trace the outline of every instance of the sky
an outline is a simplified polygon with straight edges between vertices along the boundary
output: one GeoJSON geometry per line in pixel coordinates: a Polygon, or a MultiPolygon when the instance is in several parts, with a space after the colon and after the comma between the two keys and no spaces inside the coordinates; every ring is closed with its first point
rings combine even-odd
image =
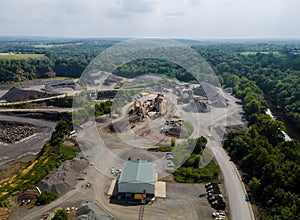
{"type": "Polygon", "coordinates": [[[300,0],[295,0],[0,0],[0,36],[37,36],[60,37],[142,37],[175,38],[204,39],[215,38],[300,38],[300,0]]]}

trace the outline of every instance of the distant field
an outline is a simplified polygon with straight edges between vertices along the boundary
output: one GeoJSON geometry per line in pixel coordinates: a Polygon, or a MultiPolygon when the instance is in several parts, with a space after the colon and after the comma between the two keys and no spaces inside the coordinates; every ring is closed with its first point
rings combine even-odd
{"type": "Polygon", "coordinates": [[[45,57],[45,55],[43,54],[12,54],[0,53],[0,59],[41,59],[45,57]]]}
{"type": "Polygon", "coordinates": [[[33,45],[33,47],[38,48],[47,48],[45,49],[55,47],[65,46],[76,45],[80,45],[83,43],[65,43],[63,44],[41,44],[33,45]]]}
{"type": "Polygon", "coordinates": [[[270,54],[279,55],[281,54],[277,51],[273,51],[271,52],[267,51],[257,52],[250,51],[246,51],[244,52],[240,52],[240,54],[245,55],[254,55],[258,53],[265,54],[270,54]]]}

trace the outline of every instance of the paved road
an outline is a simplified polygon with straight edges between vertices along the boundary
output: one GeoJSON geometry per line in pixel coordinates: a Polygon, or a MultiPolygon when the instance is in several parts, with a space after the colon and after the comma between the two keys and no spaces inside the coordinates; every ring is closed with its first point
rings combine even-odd
{"type": "Polygon", "coordinates": [[[27,123],[32,124],[38,127],[38,132],[29,138],[27,138],[22,141],[17,142],[12,144],[0,143],[0,167],[4,166],[4,164],[8,162],[16,159],[26,155],[33,155],[39,152],[45,143],[46,140],[49,139],[55,127],[56,123],[42,120],[28,118],[9,116],[0,116],[0,121],[13,121],[27,123]]]}
{"type": "Polygon", "coordinates": [[[221,144],[223,137],[225,127],[229,126],[242,124],[242,116],[240,113],[243,109],[236,104],[236,99],[228,94],[224,94],[225,98],[229,101],[229,105],[225,108],[212,108],[210,114],[205,113],[205,117],[200,113],[185,112],[182,108],[180,108],[183,115],[183,119],[193,125],[194,129],[192,136],[196,138],[202,135],[208,137],[208,148],[212,151],[215,158],[220,167],[224,177],[225,186],[229,200],[230,210],[231,210],[232,220],[252,220],[254,217],[251,205],[245,201],[245,188],[240,176],[235,165],[231,162],[229,157],[222,147],[221,144]]]}
{"type": "Polygon", "coordinates": [[[250,203],[245,201],[245,190],[243,184],[235,166],[231,161],[230,163],[228,156],[224,150],[219,148],[218,148],[216,154],[215,152],[215,157],[221,169],[224,176],[225,186],[229,200],[232,219],[233,220],[250,220],[254,219],[253,212],[250,203]]]}
{"type": "MultiPolygon", "coordinates": [[[[254,218],[253,211],[250,203],[245,201],[245,188],[240,176],[234,163],[230,161],[230,158],[220,144],[220,140],[224,137],[218,137],[217,131],[212,131],[212,136],[219,141],[210,140],[208,143],[209,148],[211,149],[214,155],[216,160],[220,167],[224,177],[225,186],[229,200],[230,209],[231,213],[232,220],[253,220],[254,218]]],[[[219,116],[214,119],[214,124],[224,124],[224,120],[226,120],[226,126],[240,124],[242,119],[237,120],[240,110],[237,108],[232,108],[233,103],[235,103],[235,99],[227,94],[224,94],[229,101],[230,99],[231,106],[228,106],[225,116],[219,116]]]]}

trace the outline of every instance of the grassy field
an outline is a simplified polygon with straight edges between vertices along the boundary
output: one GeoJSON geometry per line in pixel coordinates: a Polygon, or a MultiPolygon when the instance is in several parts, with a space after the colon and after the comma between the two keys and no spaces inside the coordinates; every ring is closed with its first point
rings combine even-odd
{"type": "Polygon", "coordinates": [[[45,55],[43,54],[1,54],[0,52],[0,59],[41,59],[45,58],[45,55]]]}

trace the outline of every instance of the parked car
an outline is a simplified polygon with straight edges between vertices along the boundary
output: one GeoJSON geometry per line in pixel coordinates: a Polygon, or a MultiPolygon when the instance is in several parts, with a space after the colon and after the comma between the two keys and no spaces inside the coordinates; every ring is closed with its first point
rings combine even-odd
{"type": "Polygon", "coordinates": [[[214,197],[218,197],[223,198],[223,195],[221,194],[211,194],[213,195],[208,195],[208,198],[214,197]]]}
{"type": "Polygon", "coordinates": [[[214,189],[219,189],[219,186],[217,185],[211,185],[207,187],[207,190],[214,189]]]}
{"type": "Polygon", "coordinates": [[[211,191],[213,192],[208,192],[207,194],[208,198],[210,196],[218,195],[222,193],[219,191],[211,191]]]}
{"type": "Polygon", "coordinates": [[[217,218],[215,217],[220,217],[221,216],[226,217],[226,214],[223,212],[213,212],[212,215],[212,217],[217,218]]]}
{"type": "Polygon", "coordinates": [[[225,210],[226,206],[226,204],[224,203],[216,203],[212,204],[212,207],[217,210],[225,210]]]}
{"type": "Polygon", "coordinates": [[[115,174],[115,168],[113,166],[111,169],[111,174],[115,174]]]}
{"type": "Polygon", "coordinates": [[[168,160],[174,159],[173,155],[171,154],[167,154],[166,157],[166,159],[170,159],[168,160]]]}
{"type": "Polygon", "coordinates": [[[205,184],[205,188],[208,188],[210,186],[218,186],[218,184],[217,183],[213,183],[209,182],[210,183],[205,184]]]}
{"type": "Polygon", "coordinates": [[[222,193],[218,190],[212,190],[214,189],[210,190],[207,192],[207,195],[216,194],[220,194],[222,193]]]}
{"type": "Polygon", "coordinates": [[[218,216],[220,217],[215,217],[215,220],[222,220],[226,218],[226,216],[218,216]]]}
{"type": "Polygon", "coordinates": [[[168,162],[167,165],[169,167],[174,167],[174,163],[172,162],[168,162]]]}
{"type": "Polygon", "coordinates": [[[223,201],[224,203],[223,198],[219,197],[212,197],[208,198],[209,203],[211,203],[215,202],[215,201],[219,203],[223,203],[223,201]]]}
{"type": "Polygon", "coordinates": [[[214,201],[211,203],[212,205],[219,204],[224,204],[226,203],[222,200],[220,201],[214,201]]]}
{"type": "Polygon", "coordinates": [[[117,175],[121,174],[122,170],[120,169],[116,169],[115,171],[115,175],[117,175]]]}

